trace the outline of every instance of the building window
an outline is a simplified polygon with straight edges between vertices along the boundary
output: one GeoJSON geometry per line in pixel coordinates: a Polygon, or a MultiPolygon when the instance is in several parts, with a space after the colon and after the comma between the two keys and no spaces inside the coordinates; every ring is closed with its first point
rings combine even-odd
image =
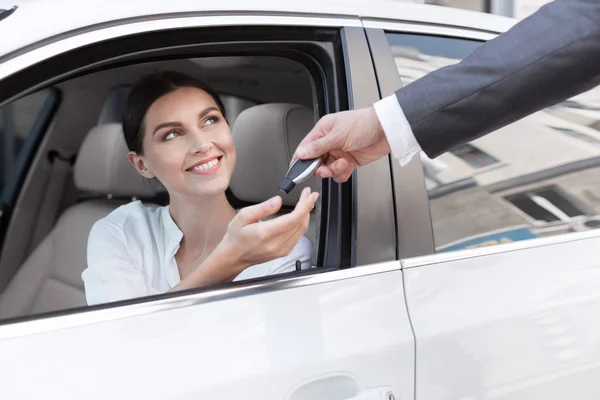
{"type": "Polygon", "coordinates": [[[553,129],[569,136],[586,142],[592,144],[596,145],[600,145],[600,140],[596,138],[591,136],[568,128],[558,127],[552,126],[553,129]]]}
{"type": "Polygon", "coordinates": [[[460,158],[467,163],[472,167],[478,169],[490,166],[499,162],[499,160],[484,152],[474,146],[470,144],[464,144],[449,151],[452,152],[451,153],[460,158]]]}
{"type": "MultiPolygon", "coordinates": [[[[459,8],[475,11],[482,12],[490,12],[490,8],[491,0],[425,0],[425,4],[429,4],[459,8]]],[[[506,1],[502,0],[500,1],[506,1]]]]}
{"type": "Polygon", "coordinates": [[[573,217],[582,216],[586,214],[555,188],[546,188],[540,190],[516,194],[506,197],[507,202],[508,201],[535,220],[549,222],[561,221],[566,222],[571,221],[573,217]]]}

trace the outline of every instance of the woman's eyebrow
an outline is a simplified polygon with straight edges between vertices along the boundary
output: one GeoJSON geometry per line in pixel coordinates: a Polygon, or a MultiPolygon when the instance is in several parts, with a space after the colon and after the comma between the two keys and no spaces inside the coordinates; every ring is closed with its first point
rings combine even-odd
{"type": "Polygon", "coordinates": [[[182,127],[183,125],[182,123],[178,122],[165,122],[167,123],[162,123],[156,126],[153,132],[153,136],[161,129],[167,127],[182,127]]]}
{"type": "MultiPolygon", "coordinates": [[[[153,132],[153,136],[161,129],[167,127],[183,127],[183,124],[180,122],[165,122],[167,123],[162,123],[156,126],[153,132]]],[[[212,106],[206,108],[199,113],[198,118],[199,119],[200,119],[209,113],[215,111],[220,112],[220,110],[216,107],[212,106]]]]}
{"type": "Polygon", "coordinates": [[[209,107],[200,112],[198,116],[198,119],[200,119],[209,113],[213,111],[221,112],[220,111],[217,107],[216,107],[213,106],[209,107]]]}

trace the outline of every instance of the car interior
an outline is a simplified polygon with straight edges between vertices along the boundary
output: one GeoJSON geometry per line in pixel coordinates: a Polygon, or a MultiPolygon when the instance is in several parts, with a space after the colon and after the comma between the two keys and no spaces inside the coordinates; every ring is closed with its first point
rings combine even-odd
{"type": "MultiPolygon", "coordinates": [[[[277,187],[284,176],[293,153],[300,141],[313,126],[318,116],[312,78],[303,65],[290,59],[279,57],[254,56],[250,57],[217,57],[165,60],[115,67],[65,80],[44,91],[52,90],[55,106],[48,125],[31,160],[5,235],[0,261],[0,319],[86,306],[81,274],[85,268],[87,239],[92,225],[118,207],[134,199],[139,199],[149,204],[168,205],[168,196],[160,184],[143,179],[129,163],[121,126],[121,113],[131,85],[144,75],[158,71],[170,70],[183,72],[201,79],[213,87],[222,97],[236,148],[237,162],[227,195],[236,209],[261,202],[278,193],[277,187]]],[[[13,118],[22,122],[19,132],[33,130],[43,97],[38,92],[17,100],[21,107],[13,107],[13,118]]],[[[311,178],[284,197],[282,213],[291,211],[298,200],[301,188],[308,185],[314,190],[319,190],[319,180],[311,178]]],[[[306,236],[313,242],[313,267],[316,259],[320,204],[313,211],[306,236]]],[[[36,144],[32,135],[22,134],[13,136],[21,150],[36,144]]],[[[10,164],[4,161],[3,166],[10,171],[10,164]]]]}

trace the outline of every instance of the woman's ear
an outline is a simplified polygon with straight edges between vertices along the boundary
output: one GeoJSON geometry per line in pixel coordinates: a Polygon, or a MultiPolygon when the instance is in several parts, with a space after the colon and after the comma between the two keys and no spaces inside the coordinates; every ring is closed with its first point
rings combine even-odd
{"type": "Polygon", "coordinates": [[[132,151],[128,152],[128,160],[138,172],[144,177],[148,179],[151,179],[155,177],[153,173],[148,169],[143,157],[132,151]]]}

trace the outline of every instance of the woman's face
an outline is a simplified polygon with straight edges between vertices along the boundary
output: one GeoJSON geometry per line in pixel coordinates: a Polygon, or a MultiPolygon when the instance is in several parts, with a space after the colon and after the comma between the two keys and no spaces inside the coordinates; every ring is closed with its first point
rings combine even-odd
{"type": "Polygon", "coordinates": [[[228,186],[235,166],[235,150],[230,129],[213,98],[201,89],[187,87],[178,89],[157,99],[147,111],[143,124],[143,156],[130,152],[129,159],[145,178],[155,177],[163,184],[170,194],[208,196],[224,193],[228,186]]]}

